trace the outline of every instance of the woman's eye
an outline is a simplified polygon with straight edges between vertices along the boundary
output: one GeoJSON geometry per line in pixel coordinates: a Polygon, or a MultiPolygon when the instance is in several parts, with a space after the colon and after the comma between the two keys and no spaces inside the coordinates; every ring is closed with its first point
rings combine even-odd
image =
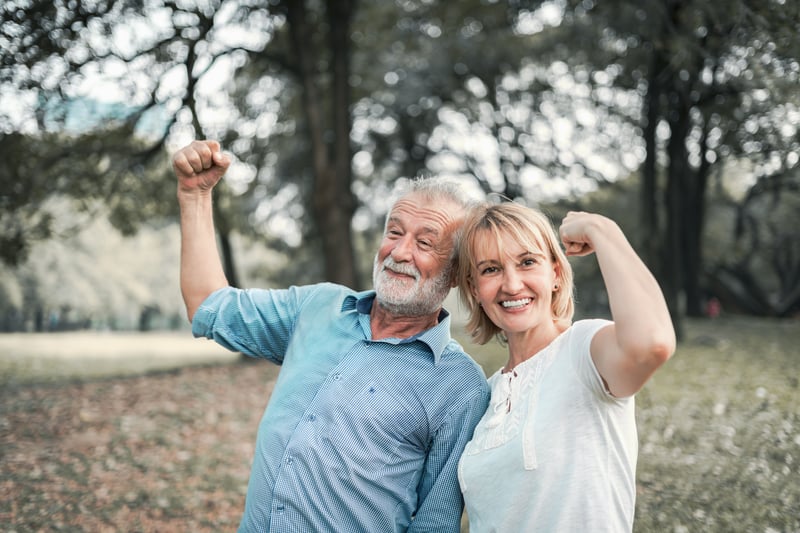
{"type": "Polygon", "coordinates": [[[495,267],[485,267],[479,272],[483,275],[493,274],[493,273],[497,272],[497,268],[495,267]]]}
{"type": "Polygon", "coordinates": [[[533,257],[529,257],[522,260],[521,265],[525,267],[530,267],[538,265],[541,261],[537,258],[533,257]]]}

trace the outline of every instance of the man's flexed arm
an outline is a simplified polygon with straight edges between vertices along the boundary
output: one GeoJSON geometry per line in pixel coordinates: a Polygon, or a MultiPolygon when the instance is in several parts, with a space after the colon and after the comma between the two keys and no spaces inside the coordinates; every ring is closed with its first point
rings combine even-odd
{"type": "Polygon", "coordinates": [[[197,309],[204,299],[213,292],[228,285],[217,249],[212,210],[212,190],[224,174],[230,164],[230,158],[221,152],[219,143],[215,141],[196,141],[176,152],[173,158],[173,168],[177,177],[177,196],[180,208],[181,234],[180,285],[190,322],[197,309]]]}

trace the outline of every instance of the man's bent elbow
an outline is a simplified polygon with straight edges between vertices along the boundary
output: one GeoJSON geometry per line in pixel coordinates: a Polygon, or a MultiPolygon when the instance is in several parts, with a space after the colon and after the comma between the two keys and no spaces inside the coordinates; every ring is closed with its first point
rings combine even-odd
{"type": "Polygon", "coordinates": [[[214,291],[205,292],[192,295],[184,294],[183,297],[188,321],[191,324],[196,313],[203,301],[214,291]]]}

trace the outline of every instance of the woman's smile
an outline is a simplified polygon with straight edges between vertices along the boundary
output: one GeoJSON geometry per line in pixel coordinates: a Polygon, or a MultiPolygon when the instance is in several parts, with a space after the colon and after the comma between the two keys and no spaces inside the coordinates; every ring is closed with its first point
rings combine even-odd
{"type": "Polygon", "coordinates": [[[509,309],[518,309],[522,308],[526,306],[532,302],[532,298],[522,298],[520,299],[510,300],[506,300],[501,302],[502,307],[509,309]]]}

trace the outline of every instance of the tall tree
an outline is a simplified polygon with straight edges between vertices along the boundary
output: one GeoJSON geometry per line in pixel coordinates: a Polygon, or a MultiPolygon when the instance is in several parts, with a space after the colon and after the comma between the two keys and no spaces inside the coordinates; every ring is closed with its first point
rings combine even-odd
{"type": "Polygon", "coordinates": [[[351,223],[356,207],[351,188],[352,178],[350,136],[351,125],[350,112],[350,23],[354,13],[356,0],[328,0],[325,5],[326,18],[322,20],[311,18],[304,3],[289,0],[285,5],[295,65],[311,142],[313,176],[311,198],[311,209],[322,244],[325,267],[325,279],[353,287],[359,286],[360,282],[357,271],[351,229],[351,223]],[[312,37],[322,34],[328,38],[320,42],[312,37]]]}
{"type": "MultiPolygon", "coordinates": [[[[100,78],[112,68],[125,75],[132,111],[126,118],[131,128],[147,122],[149,109],[166,120],[142,154],[152,158],[163,152],[170,135],[238,139],[236,123],[216,124],[205,118],[213,111],[219,96],[202,88],[250,61],[268,67],[261,74],[293,80],[302,98],[306,129],[310,142],[313,180],[308,203],[317,230],[307,233],[321,235],[325,268],[321,274],[328,280],[355,285],[357,280],[350,226],[355,204],[350,188],[349,103],[349,23],[355,8],[353,2],[242,2],[233,0],[202,3],[152,2],[145,13],[140,2],[124,0],[100,0],[91,4],[79,3],[76,9],[60,2],[25,0],[4,5],[0,12],[0,42],[4,43],[0,64],[0,82],[37,94],[43,102],[70,101],[91,71],[100,78]],[[184,83],[176,86],[173,80],[182,70],[184,83]]],[[[235,230],[244,230],[244,217],[236,215],[229,190],[214,204],[221,247],[229,279],[236,283],[229,235],[235,230]]],[[[54,127],[66,117],[46,112],[39,128],[54,127]]],[[[105,145],[101,142],[96,146],[101,152],[105,145]]]]}
{"type": "MultiPolygon", "coordinates": [[[[573,70],[583,65],[595,72],[617,71],[613,79],[615,88],[636,91],[641,99],[641,113],[630,117],[640,122],[646,150],[642,172],[642,250],[661,281],[675,318],[684,311],[693,316],[701,315],[707,269],[703,263],[706,196],[712,170],[733,158],[743,157],[752,161],[780,161],[778,168],[791,168],[792,157],[785,157],[797,151],[797,140],[770,110],[796,104],[797,60],[800,54],[796,28],[800,6],[779,1],[760,2],[741,0],[722,4],[698,0],[631,2],[568,2],[562,26],[571,58],[563,56],[573,70]],[[679,301],[685,301],[685,310],[679,307],[679,301]]],[[[755,163],[766,170],[770,165],[755,163]]],[[[756,172],[756,178],[769,175],[756,172]]]]}
{"type": "MultiPolygon", "coordinates": [[[[675,314],[682,295],[687,296],[689,312],[697,313],[705,268],[702,262],[705,193],[711,172],[737,157],[757,162],[763,176],[792,168],[793,136],[770,110],[796,97],[789,90],[797,80],[798,39],[792,27],[797,5],[739,0],[721,6],[704,0],[577,2],[396,1],[226,0],[199,3],[152,0],[146,16],[134,0],[98,0],[90,4],[17,0],[0,7],[0,82],[39,94],[44,104],[34,124],[15,124],[12,117],[0,115],[4,131],[45,130],[66,121],[60,103],[74,101],[87,77],[114,79],[133,109],[121,115],[137,133],[156,122],[141,153],[155,154],[170,142],[181,143],[193,136],[217,137],[241,162],[225,179],[229,186],[216,202],[223,253],[228,232],[269,229],[272,245],[291,251],[301,241],[316,247],[303,249],[306,281],[323,278],[359,285],[350,228],[355,214],[361,227],[377,223],[393,180],[425,170],[460,173],[485,191],[539,203],[571,193],[574,197],[644,166],[641,213],[646,257],[666,288],[675,314]]],[[[136,224],[134,209],[117,219],[136,224]]],[[[110,187],[110,193],[131,188],[110,187]]]]}

